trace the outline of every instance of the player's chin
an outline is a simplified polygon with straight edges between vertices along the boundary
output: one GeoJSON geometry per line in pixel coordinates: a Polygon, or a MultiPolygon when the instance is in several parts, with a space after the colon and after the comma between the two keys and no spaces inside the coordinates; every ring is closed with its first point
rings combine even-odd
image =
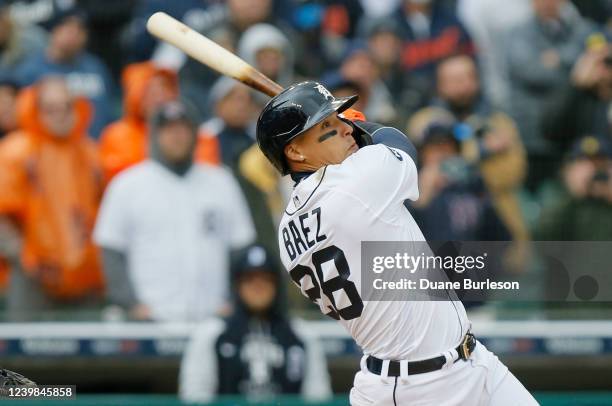
{"type": "Polygon", "coordinates": [[[355,143],[353,143],[347,150],[346,157],[347,157],[353,154],[359,150],[359,146],[355,143]]]}
{"type": "Polygon", "coordinates": [[[345,149],[342,155],[338,155],[338,158],[335,163],[337,164],[341,163],[350,156],[359,150],[359,148],[356,144],[352,144],[346,149],[345,149]]]}

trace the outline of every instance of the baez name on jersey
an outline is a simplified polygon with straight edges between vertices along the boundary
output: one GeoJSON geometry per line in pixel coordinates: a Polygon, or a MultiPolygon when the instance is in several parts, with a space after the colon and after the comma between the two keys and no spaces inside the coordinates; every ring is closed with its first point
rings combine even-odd
{"type": "Polygon", "coordinates": [[[285,248],[289,257],[292,261],[299,255],[306,251],[317,243],[325,240],[327,236],[321,233],[321,208],[317,207],[311,211],[302,214],[288,222],[287,226],[283,227],[281,232],[285,248]]]}

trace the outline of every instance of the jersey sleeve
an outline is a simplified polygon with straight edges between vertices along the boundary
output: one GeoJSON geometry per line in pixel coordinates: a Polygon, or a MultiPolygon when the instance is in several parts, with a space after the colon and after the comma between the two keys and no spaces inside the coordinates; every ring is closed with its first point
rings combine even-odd
{"type": "Polygon", "coordinates": [[[124,253],[128,249],[129,243],[130,220],[129,211],[130,195],[128,186],[125,182],[124,176],[119,176],[111,182],[104,195],[98,215],[94,231],[94,239],[97,245],[106,248],[110,248],[124,253]]]}
{"type": "Polygon", "coordinates": [[[382,144],[377,144],[364,147],[344,161],[340,166],[338,173],[344,179],[338,183],[347,193],[360,200],[373,211],[380,214],[387,207],[394,204],[403,204],[405,200],[417,200],[419,196],[417,169],[414,161],[405,151],[382,144]]]}
{"type": "Polygon", "coordinates": [[[372,131],[371,135],[373,144],[382,144],[404,152],[409,155],[416,165],[417,161],[417,151],[415,147],[405,134],[395,128],[386,126],[381,126],[372,131]]]}
{"type": "Polygon", "coordinates": [[[230,244],[233,249],[239,249],[244,247],[255,240],[256,235],[254,226],[249,207],[242,191],[235,177],[227,170],[220,168],[224,173],[225,178],[224,183],[228,195],[225,201],[229,202],[231,208],[229,212],[231,213],[230,219],[231,225],[229,238],[230,244]]]}

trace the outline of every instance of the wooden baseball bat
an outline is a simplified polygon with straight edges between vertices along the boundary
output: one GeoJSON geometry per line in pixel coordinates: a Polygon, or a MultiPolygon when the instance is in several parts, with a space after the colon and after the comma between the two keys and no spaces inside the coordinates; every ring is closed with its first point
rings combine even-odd
{"type": "Polygon", "coordinates": [[[174,18],[163,12],[156,12],[147,20],[147,30],[156,37],[177,47],[191,57],[221,74],[231,77],[271,97],[275,96],[281,91],[282,87],[237,56],[201,34],[174,18]]]}

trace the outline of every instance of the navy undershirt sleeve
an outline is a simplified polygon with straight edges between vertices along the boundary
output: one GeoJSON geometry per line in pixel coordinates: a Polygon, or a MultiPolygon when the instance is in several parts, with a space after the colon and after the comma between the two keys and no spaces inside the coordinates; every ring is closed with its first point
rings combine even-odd
{"type": "Polygon", "coordinates": [[[391,127],[383,126],[379,124],[367,122],[359,122],[358,125],[362,128],[370,133],[374,144],[383,144],[389,147],[401,150],[408,154],[416,164],[417,162],[417,151],[414,145],[405,134],[395,128],[391,127]]]}

